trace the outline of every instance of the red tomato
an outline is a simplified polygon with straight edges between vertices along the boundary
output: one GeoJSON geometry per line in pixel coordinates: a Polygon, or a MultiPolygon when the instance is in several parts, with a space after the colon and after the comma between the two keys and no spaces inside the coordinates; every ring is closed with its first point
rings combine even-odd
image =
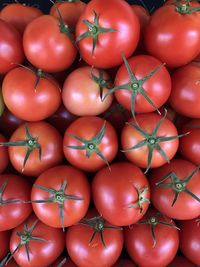
{"type": "Polygon", "coordinates": [[[55,227],[61,228],[67,227],[76,223],[84,217],[88,209],[90,201],[90,189],[88,181],[86,176],[80,171],[70,166],[58,166],[47,170],[38,177],[33,186],[31,195],[31,199],[33,203],[33,209],[36,215],[41,221],[50,226],[55,227]]]}
{"type": "Polygon", "coordinates": [[[179,224],[178,224],[181,230],[180,231],[180,248],[184,255],[193,263],[198,266],[200,265],[200,217],[197,219],[196,219],[185,221],[180,221],[179,224]]]}
{"type": "Polygon", "coordinates": [[[181,220],[186,220],[195,218],[200,215],[200,173],[199,169],[193,164],[188,161],[180,159],[173,159],[170,163],[163,166],[153,171],[150,176],[151,194],[151,200],[156,209],[157,209],[162,213],[171,218],[181,220]]]}
{"type": "Polygon", "coordinates": [[[13,230],[10,241],[10,246],[11,256],[13,256],[17,263],[22,267],[48,267],[62,252],[64,248],[64,234],[61,229],[52,228],[44,224],[36,218],[33,214],[29,219],[19,226],[13,230]]]}
{"type": "MultiPolygon", "coordinates": [[[[5,170],[8,165],[9,161],[8,153],[8,149],[5,147],[0,147],[0,174],[5,170]]],[[[6,140],[4,136],[0,133],[0,142],[6,142],[6,140]]]]}
{"type": "Polygon", "coordinates": [[[167,217],[165,217],[155,211],[149,211],[138,224],[133,225],[125,228],[125,246],[129,255],[133,260],[137,264],[142,267],[158,267],[165,266],[171,262],[175,256],[179,246],[179,238],[178,231],[173,221],[167,217]]]}
{"type": "Polygon", "coordinates": [[[82,58],[90,65],[100,68],[110,68],[121,64],[123,61],[121,53],[123,52],[127,58],[136,50],[139,39],[140,27],[138,18],[132,10],[128,3],[122,0],[92,0],[87,5],[84,12],[79,19],[76,28],[76,36],[82,58]]]}
{"type": "Polygon", "coordinates": [[[48,15],[44,15],[37,18],[28,24],[24,32],[23,39],[24,52],[28,60],[36,67],[48,72],[58,72],[63,70],[67,68],[72,64],[76,57],[77,51],[73,42],[73,36],[69,32],[69,28],[62,22],[52,16],[48,15]]]}
{"type": "Polygon", "coordinates": [[[5,21],[9,22],[12,26],[16,28],[21,35],[23,34],[25,28],[31,21],[40,16],[44,13],[43,12],[37,8],[24,5],[26,4],[16,3],[10,3],[3,8],[0,13],[0,18],[5,21]]]}
{"type": "Polygon", "coordinates": [[[30,199],[31,186],[22,176],[3,174],[5,175],[0,175],[0,231],[8,230],[16,227],[20,224],[29,216],[32,211],[32,207],[31,204],[23,203],[25,201],[29,201],[30,199]]]}
{"type": "Polygon", "coordinates": [[[199,8],[200,4],[196,2],[186,1],[181,2],[177,1],[175,5],[166,5],[160,8],[154,12],[148,25],[146,28],[145,36],[145,40],[147,51],[152,55],[164,62],[170,67],[178,67],[184,65],[188,63],[196,57],[199,53],[200,40],[199,21],[199,15],[197,11],[193,11],[189,13],[193,8],[199,8]]]}
{"type": "Polygon", "coordinates": [[[118,149],[118,143],[117,136],[115,130],[111,124],[98,117],[89,117],[83,117],[79,118],[70,124],[65,133],[63,141],[64,149],[64,153],[67,160],[73,165],[83,170],[91,172],[97,171],[110,162],[114,159],[117,153],[118,149]]]}
{"type": "Polygon", "coordinates": [[[111,267],[136,267],[136,266],[131,260],[125,259],[120,259],[111,267]]]}
{"type": "Polygon", "coordinates": [[[148,182],[145,176],[139,168],[132,164],[127,162],[121,163],[115,163],[111,165],[111,171],[107,168],[101,169],[95,176],[92,183],[92,189],[93,199],[95,206],[100,214],[108,221],[114,225],[122,226],[129,225],[136,222],[141,219],[146,212],[149,205],[150,191],[148,182]]]}
{"type": "Polygon", "coordinates": [[[53,114],[59,107],[61,103],[61,92],[59,87],[56,82],[49,78],[45,77],[45,74],[42,73],[40,78],[40,72],[35,72],[24,67],[19,67],[10,71],[4,78],[2,86],[2,90],[4,101],[7,107],[13,114],[22,119],[28,121],[37,121],[45,119],[53,114]]]}
{"type": "Polygon", "coordinates": [[[66,108],[73,114],[80,116],[95,116],[100,114],[109,108],[112,102],[113,97],[110,94],[103,102],[102,99],[111,87],[111,81],[109,75],[105,71],[94,69],[88,66],[86,66],[77,69],[70,73],[67,77],[64,84],[62,92],[62,96],[63,102],[66,108]]]}
{"type": "MultiPolygon", "coordinates": [[[[0,261],[3,259],[4,255],[5,257],[6,255],[9,251],[10,233],[11,235],[10,231],[0,231],[0,261]]],[[[0,262],[0,266],[1,266],[1,262],[0,262]]]]}
{"type": "Polygon", "coordinates": [[[7,22],[0,19],[0,33],[1,31],[0,40],[0,63],[1,61],[0,68],[0,74],[4,74],[15,67],[16,65],[17,64],[22,63],[24,59],[24,56],[22,42],[20,35],[14,27],[7,22]]]}
{"type": "Polygon", "coordinates": [[[181,256],[176,256],[173,260],[169,265],[166,266],[169,267],[180,267],[178,266],[185,267],[196,267],[195,265],[190,262],[185,258],[181,256]]]}

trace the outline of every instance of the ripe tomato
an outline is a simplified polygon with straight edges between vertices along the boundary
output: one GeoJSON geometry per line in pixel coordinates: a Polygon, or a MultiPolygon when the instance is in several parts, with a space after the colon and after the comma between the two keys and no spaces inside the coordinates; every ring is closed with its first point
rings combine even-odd
{"type": "Polygon", "coordinates": [[[149,205],[150,191],[148,182],[145,176],[140,169],[136,166],[130,163],[126,162],[120,163],[115,163],[110,166],[111,171],[107,168],[101,169],[95,176],[92,183],[92,189],[93,199],[95,206],[100,214],[108,221],[114,225],[122,226],[129,225],[138,221],[145,214],[147,210],[149,205]]]}
{"type": "Polygon", "coordinates": [[[43,222],[52,227],[56,227],[61,228],[67,227],[76,223],[84,217],[88,209],[90,201],[90,189],[88,181],[86,176],[80,171],[70,166],[58,166],[47,170],[38,177],[33,186],[31,195],[31,199],[33,203],[33,209],[37,217],[43,222]]]}
{"type": "Polygon", "coordinates": [[[120,259],[111,267],[136,267],[136,266],[131,260],[125,259],[120,259]]]}
{"type": "Polygon", "coordinates": [[[11,255],[16,261],[21,267],[42,267],[40,266],[48,267],[62,252],[64,248],[65,241],[64,240],[64,234],[61,229],[58,229],[47,226],[37,219],[35,215],[33,215],[22,224],[15,228],[12,233],[10,241],[10,247],[11,255]]]}
{"type": "Polygon", "coordinates": [[[181,230],[180,231],[180,248],[184,255],[193,263],[198,266],[200,265],[200,241],[199,243],[200,237],[200,216],[199,218],[191,220],[184,221],[180,221],[178,224],[181,230]]]}
{"type": "MultiPolygon", "coordinates": [[[[6,255],[9,251],[10,233],[11,235],[10,231],[0,231],[0,261],[3,259],[4,255],[5,257],[6,255]]],[[[0,262],[0,266],[1,266],[1,262],[0,262]]]]}
{"type": "Polygon", "coordinates": [[[178,67],[184,65],[188,63],[196,57],[199,53],[200,40],[199,21],[199,13],[195,10],[192,11],[192,8],[199,8],[200,4],[196,2],[186,1],[181,2],[177,1],[175,5],[166,5],[160,8],[153,13],[150,21],[146,29],[145,36],[145,40],[147,51],[152,55],[164,62],[170,67],[178,67]]]}
{"type": "MultiPolygon", "coordinates": [[[[5,170],[9,162],[8,151],[9,150],[5,147],[0,147],[0,174],[5,170]]],[[[0,142],[6,142],[6,140],[4,136],[0,133],[0,142]]]]}
{"type": "Polygon", "coordinates": [[[24,56],[22,42],[20,35],[14,27],[7,22],[0,19],[0,33],[1,31],[0,40],[0,63],[1,61],[0,68],[0,74],[4,74],[16,66],[16,64],[22,63],[24,59],[24,56]]]}
{"type": "Polygon", "coordinates": [[[122,0],[92,0],[87,5],[76,26],[76,40],[78,43],[82,58],[90,65],[100,68],[109,68],[120,65],[123,61],[121,54],[122,51],[127,58],[134,52],[137,46],[139,39],[140,27],[139,22],[137,17],[130,7],[129,4],[122,0]]]}
{"type": "Polygon", "coordinates": [[[200,172],[198,167],[188,161],[180,159],[173,159],[170,163],[163,166],[153,171],[150,176],[151,196],[151,200],[156,209],[157,209],[162,213],[171,218],[181,220],[186,220],[195,218],[200,215],[200,172]]]}
{"type": "Polygon", "coordinates": [[[148,212],[139,223],[125,228],[125,246],[129,255],[137,265],[144,267],[158,267],[165,266],[171,262],[175,256],[179,246],[179,238],[178,231],[173,221],[167,217],[165,217],[153,210],[148,212]],[[145,260],[143,259],[145,254],[145,260]]]}
{"type": "Polygon", "coordinates": [[[49,15],[44,15],[37,18],[28,24],[24,32],[23,39],[24,52],[28,60],[36,67],[48,72],[58,72],[63,70],[67,68],[72,64],[76,57],[77,50],[73,42],[73,37],[69,30],[68,26],[64,24],[64,22],[53,17],[49,15]]]}
{"type": "Polygon", "coordinates": [[[62,92],[62,96],[63,102],[66,108],[73,114],[80,116],[95,116],[100,114],[109,108],[112,102],[113,97],[111,95],[102,102],[102,99],[111,87],[111,81],[109,75],[105,71],[94,69],[88,66],[86,66],[77,69],[70,73],[67,77],[64,84],[62,92]]]}
{"type": "Polygon", "coordinates": [[[196,266],[187,260],[188,259],[181,256],[179,256],[177,255],[169,265],[166,266],[169,267],[180,267],[178,266],[185,267],[196,267],[196,266]]]}
{"type": "Polygon", "coordinates": [[[118,143],[117,136],[115,130],[111,124],[98,117],[89,117],[83,117],[79,118],[70,124],[65,133],[63,141],[64,149],[64,153],[67,160],[73,165],[83,170],[91,172],[97,171],[110,162],[114,159],[117,153],[118,149],[118,143]]]}
{"type": "Polygon", "coordinates": [[[62,138],[58,131],[54,127],[44,121],[39,122],[25,123],[18,127],[12,135],[8,143],[4,142],[0,142],[0,146],[9,146],[8,151],[10,160],[13,166],[18,172],[23,173],[28,176],[38,176],[44,171],[51,167],[58,165],[62,160],[63,156],[62,149],[62,138]]]}
{"type": "Polygon", "coordinates": [[[9,22],[12,26],[16,28],[22,36],[25,28],[31,21],[40,16],[44,13],[43,12],[37,8],[24,5],[26,4],[16,3],[11,3],[7,5],[1,10],[0,14],[0,18],[5,21],[9,22]]]}
{"type": "Polygon", "coordinates": [[[25,201],[29,201],[30,199],[31,185],[21,176],[10,174],[0,175],[0,231],[8,230],[16,227],[20,224],[29,216],[32,211],[32,207],[31,204],[23,203],[25,201]]]}

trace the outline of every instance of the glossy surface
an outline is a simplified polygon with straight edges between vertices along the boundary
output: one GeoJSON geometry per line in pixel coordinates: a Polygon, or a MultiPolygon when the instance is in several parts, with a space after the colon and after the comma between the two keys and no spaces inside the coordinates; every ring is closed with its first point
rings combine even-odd
{"type": "MultiPolygon", "coordinates": [[[[6,168],[9,162],[8,151],[9,150],[5,147],[1,147],[0,145],[0,173],[2,173],[6,168]]],[[[6,140],[4,136],[0,133],[0,142],[5,142],[6,140]]]]}

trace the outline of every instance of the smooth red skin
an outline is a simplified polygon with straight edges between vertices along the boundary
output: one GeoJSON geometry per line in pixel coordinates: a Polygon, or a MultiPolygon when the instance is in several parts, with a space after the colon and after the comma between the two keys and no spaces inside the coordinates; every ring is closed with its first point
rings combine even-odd
{"type": "Polygon", "coordinates": [[[0,231],[0,262],[9,251],[9,247],[10,235],[11,234],[10,231],[0,231]]]}
{"type": "Polygon", "coordinates": [[[66,34],[60,32],[59,24],[59,20],[49,15],[44,15],[37,18],[28,24],[24,32],[23,39],[23,45],[25,54],[27,58],[34,66],[43,70],[47,72],[58,72],[66,69],[71,66],[76,57],[77,51],[75,47],[72,42],[66,34]]]}
{"type": "MultiPolygon", "coordinates": [[[[63,250],[65,245],[65,236],[62,230],[50,227],[44,224],[39,220],[36,226],[31,235],[37,237],[45,239],[49,241],[47,242],[29,241],[29,245],[30,263],[28,260],[26,252],[25,246],[23,246],[14,254],[14,258],[17,263],[22,267],[40,267],[42,266],[47,267],[59,257],[63,250]]],[[[11,235],[10,244],[10,248],[11,254],[15,250],[21,239],[17,236],[17,232],[24,232],[24,222],[22,224],[15,228],[11,235]]],[[[35,221],[39,219],[33,214],[26,222],[29,229],[35,221]]]]}
{"type": "MultiPolygon", "coordinates": [[[[83,200],[65,200],[64,205],[63,211],[64,215],[64,226],[67,227],[72,225],[76,223],[82,219],[85,215],[88,209],[90,202],[90,187],[87,178],[84,173],[73,167],[69,166],[58,166],[47,170],[39,176],[35,182],[36,185],[45,186],[43,187],[59,190],[66,179],[67,183],[65,194],[75,196],[80,198],[83,200]]],[[[34,212],[39,219],[46,224],[52,227],[62,228],[59,211],[59,207],[57,203],[32,203],[34,212]]],[[[33,186],[31,194],[31,200],[43,200],[51,198],[52,194],[44,191],[33,186]]]]}
{"type": "Polygon", "coordinates": [[[200,119],[193,119],[188,123],[183,126],[181,132],[182,133],[190,132],[191,133],[187,135],[182,138],[181,139],[183,140],[180,140],[179,149],[180,154],[186,159],[197,165],[200,165],[200,123],[200,119]],[[197,126],[198,128],[193,128],[197,126]]]}
{"type": "Polygon", "coordinates": [[[16,67],[16,64],[22,63],[24,59],[24,55],[21,37],[20,35],[14,27],[7,22],[1,19],[0,20],[0,33],[1,31],[0,40],[0,60],[1,64],[0,65],[0,74],[4,74],[15,67],[16,67]]]}
{"type": "MultiPolygon", "coordinates": [[[[144,136],[131,126],[127,125],[122,130],[121,138],[122,148],[124,151],[132,147],[145,139],[144,136]]],[[[126,152],[125,154],[128,160],[142,168],[146,168],[148,164],[148,146],[143,146],[143,147],[126,152]]],[[[155,127],[162,117],[155,113],[150,113],[148,114],[144,114],[136,115],[136,120],[141,128],[145,131],[150,134],[152,133],[155,127]]],[[[178,136],[177,130],[174,124],[169,120],[165,119],[158,131],[157,136],[163,137],[174,136],[178,136]]],[[[174,157],[177,151],[179,144],[178,138],[171,141],[163,142],[159,143],[161,147],[165,152],[170,161],[174,157]]],[[[165,164],[166,160],[162,156],[156,149],[154,149],[151,164],[151,168],[156,168],[161,166],[165,164]]],[[[132,119],[128,122],[134,123],[134,119],[132,119]]]]}
{"type": "MultiPolygon", "coordinates": [[[[99,86],[93,79],[91,75],[91,71],[95,76],[99,77],[99,70],[93,68],[87,66],[76,69],[68,75],[64,83],[62,91],[62,99],[65,106],[71,113],[80,116],[96,116],[102,113],[110,107],[114,96],[110,95],[103,101],[101,100],[100,95],[100,90],[99,86]]],[[[105,72],[103,72],[103,76],[106,80],[110,79],[109,75],[105,72]]],[[[104,87],[103,90],[103,98],[109,90],[104,87]]],[[[113,86],[110,84],[111,88],[113,86]]]]}
{"type": "MultiPolygon", "coordinates": [[[[164,65],[162,68],[143,84],[143,88],[148,96],[153,102],[157,108],[161,107],[168,99],[170,95],[171,89],[171,79],[169,73],[164,65]]],[[[128,61],[132,71],[138,80],[142,79],[146,76],[157,67],[162,65],[162,62],[155,58],[151,56],[147,55],[140,55],[130,58],[128,61]]],[[[141,94],[137,94],[135,104],[135,112],[142,113],[146,113],[155,111],[155,109],[141,94]]],[[[118,102],[126,109],[131,110],[131,92],[125,89],[126,90],[119,90],[115,91],[115,96],[118,102]]],[[[117,73],[115,79],[115,86],[120,86],[129,83],[130,81],[129,75],[126,68],[125,64],[122,64],[117,73]]]]}
{"type": "MultiPolygon", "coordinates": [[[[97,171],[106,165],[105,161],[102,160],[96,153],[92,153],[88,159],[85,150],[82,150],[67,148],[67,146],[83,146],[82,142],[79,141],[69,135],[70,133],[87,140],[91,140],[101,129],[103,125],[104,121],[102,118],[96,117],[90,116],[92,117],[82,117],[77,119],[73,122],[71,124],[66,130],[63,141],[63,148],[65,157],[69,162],[71,164],[76,167],[85,171],[93,172],[97,171]]],[[[107,160],[110,163],[115,157],[118,151],[118,144],[117,135],[115,130],[113,126],[108,122],[106,122],[106,132],[98,148],[107,160]]]]}
{"type": "Polygon", "coordinates": [[[3,81],[2,88],[3,97],[5,104],[10,111],[16,116],[26,121],[39,121],[47,118],[53,114],[59,107],[61,103],[61,91],[58,85],[54,81],[47,78],[41,78],[36,88],[35,87],[37,77],[33,72],[22,67],[18,67],[10,71],[5,77],[3,81]]]}
{"type": "MultiPolygon", "coordinates": [[[[149,184],[145,176],[140,169],[136,166],[130,163],[126,162],[122,162],[120,163],[115,163],[111,165],[111,171],[107,168],[101,169],[95,176],[92,182],[92,188],[93,200],[96,208],[101,215],[108,221],[114,225],[121,226],[131,225],[129,224],[135,223],[143,217],[147,210],[149,205],[147,202],[143,203],[143,210],[141,213],[139,207],[133,208],[128,207],[138,201],[138,190],[148,186],[149,189],[149,184]]],[[[145,197],[149,199],[150,197],[150,190],[147,190],[145,197]]]]}
{"type": "Polygon", "coordinates": [[[200,69],[199,64],[193,62],[176,70],[173,74],[172,77],[172,89],[169,101],[173,109],[179,113],[188,117],[193,118],[200,118],[200,109],[199,105],[200,97],[200,85],[199,81],[200,69]]]}
{"type": "MultiPolygon", "coordinates": [[[[61,266],[64,267],[77,267],[77,264],[76,266],[68,256],[67,258],[65,257],[66,258],[66,262],[61,266]]],[[[52,267],[58,267],[60,263],[64,260],[64,259],[63,255],[62,257],[59,257],[52,265],[52,267]]]]}
{"type": "MultiPolygon", "coordinates": [[[[5,170],[8,165],[9,161],[8,153],[8,149],[5,147],[1,147],[0,145],[0,174],[5,170]]],[[[6,142],[6,140],[4,136],[0,133],[0,142],[6,142]]]]}
{"type": "MultiPolygon", "coordinates": [[[[103,245],[99,234],[97,234],[91,244],[88,244],[94,231],[93,227],[90,227],[79,224],[80,225],[74,225],[68,228],[66,236],[66,245],[69,255],[74,262],[77,266],[82,267],[108,267],[113,265],[117,260],[122,250],[124,241],[123,234],[123,230],[111,229],[104,229],[103,233],[104,239],[106,245],[105,249],[103,245]]],[[[110,225],[107,221],[105,225],[110,225]]]]}
{"type": "Polygon", "coordinates": [[[111,267],[136,267],[136,266],[131,260],[125,259],[120,259],[111,267]]]}
{"type": "MultiPolygon", "coordinates": [[[[42,148],[42,156],[40,161],[39,156],[39,152],[36,148],[31,154],[26,164],[23,174],[29,176],[39,176],[43,172],[48,169],[57,165],[62,162],[63,157],[62,146],[62,138],[58,131],[54,127],[49,124],[45,122],[41,121],[42,122],[31,122],[27,124],[28,127],[33,137],[38,137],[38,142],[42,148]]],[[[27,151],[27,147],[8,147],[9,156],[10,160],[13,166],[17,171],[21,173],[22,171],[24,159],[27,151]]],[[[16,130],[12,135],[9,141],[14,142],[12,141],[26,140],[25,128],[24,123],[16,129],[16,130]]]]}
{"type": "Polygon", "coordinates": [[[53,16],[59,19],[58,13],[56,9],[55,5],[57,6],[60,12],[62,17],[66,24],[72,27],[75,27],[79,18],[84,11],[86,6],[86,3],[79,1],[80,2],[69,3],[71,2],[57,3],[52,6],[49,13],[53,16]]]}
{"type": "MultiPolygon", "coordinates": [[[[178,230],[172,227],[164,226],[159,224],[155,226],[154,230],[156,238],[156,245],[154,248],[153,245],[154,243],[150,228],[150,226],[146,224],[135,224],[130,227],[125,227],[125,246],[128,253],[132,260],[141,267],[163,267],[170,263],[176,255],[179,245],[179,237],[178,230]]],[[[167,223],[171,223],[173,222],[170,218],[164,217],[159,218],[167,223]]],[[[145,219],[145,217],[141,220],[145,219]]]]}
{"type": "MultiPolygon", "coordinates": [[[[0,205],[0,231],[5,231],[16,227],[22,223],[30,214],[32,211],[32,205],[27,203],[15,203],[13,204],[8,204],[0,205]]],[[[8,181],[7,185],[3,193],[3,199],[4,201],[14,199],[19,199],[23,201],[29,201],[30,199],[31,186],[27,180],[24,177],[16,175],[10,174],[3,174],[5,175],[0,175],[0,187],[7,181],[8,181]]]]}
{"type": "MultiPolygon", "coordinates": [[[[196,169],[195,165],[188,161],[180,159],[173,159],[170,163],[163,166],[159,168],[154,170],[150,175],[150,181],[149,179],[151,190],[151,200],[155,208],[159,210],[163,214],[171,218],[179,220],[187,220],[195,218],[200,215],[200,203],[185,192],[180,193],[178,198],[174,205],[175,206],[171,206],[173,202],[175,191],[170,188],[157,188],[155,185],[160,179],[171,172],[175,172],[175,173],[181,180],[188,176],[196,169]]],[[[200,172],[197,172],[190,181],[187,185],[187,189],[189,190],[199,198],[200,198],[200,172]]],[[[164,183],[171,183],[171,179],[167,179],[164,183]]]]}
{"type": "Polygon", "coordinates": [[[10,3],[3,8],[0,13],[0,18],[4,20],[5,21],[9,22],[12,26],[16,28],[22,36],[25,28],[31,21],[40,16],[43,15],[43,12],[37,8],[18,3],[10,3]]]}
{"type": "MultiPolygon", "coordinates": [[[[145,42],[148,53],[164,62],[170,67],[179,67],[188,63],[194,59],[199,53],[200,38],[199,25],[199,15],[197,11],[189,15],[183,15],[176,11],[175,5],[165,5],[154,12],[148,25],[146,28],[145,37],[145,42]]],[[[199,7],[199,3],[191,3],[190,5],[194,7],[199,7]]]]}
{"type": "Polygon", "coordinates": [[[177,255],[169,265],[166,266],[169,267],[179,267],[177,266],[186,267],[196,267],[196,266],[187,260],[188,259],[181,256],[179,256],[177,255]]]}
{"type": "Polygon", "coordinates": [[[84,19],[90,21],[92,24],[94,21],[94,10],[99,17],[99,23],[100,27],[114,29],[118,31],[115,32],[99,34],[97,44],[93,55],[92,56],[93,38],[91,37],[85,38],[78,42],[79,47],[82,58],[90,65],[101,68],[109,68],[120,65],[123,61],[121,53],[123,52],[126,57],[129,57],[135,50],[137,46],[139,40],[140,28],[139,21],[137,17],[130,7],[129,4],[122,0],[93,0],[86,6],[85,10],[79,19],[76,26],[76,38],[87,31],[88,31],[88,27],[82,22],[84,19]]]}
{"type": "MultiPolygon", "coordinates": [[[[185,256],[188,259],[193,263],[199,266],[200,264],[200,241],[199,243],[200,237],[200,226],[198,221],[196,220],[198,219],[195,219],[186,221],[181,221],[177,224],[180,228],[180,248],[182,252],[185,256]]],[[[199,217],[198,220],[200,219],[199,217]]]]}

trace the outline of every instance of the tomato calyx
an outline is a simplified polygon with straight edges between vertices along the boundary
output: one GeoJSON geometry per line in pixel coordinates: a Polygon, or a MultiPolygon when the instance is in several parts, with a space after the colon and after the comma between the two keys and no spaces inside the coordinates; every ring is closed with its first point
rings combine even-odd
{"type": "Polygon", "coordinates": [[[83,23],[88,27],[88,31],[78,36],[76,40],[76,43],[87,37],[92,37],[93,41],[92,54],[93,57],[94,55],[95,49],[97,44],[98,38],[99,35],[105,33],[117,32],[117,30],[113,29],[106,28],[100,27],[99,22],[99,18],[96,12],[93,10],[94,15],[94,19],[93,23],[87,20],[82,20],[82,24],[83,23]]]}
{"type": "Polygon", "coordinates": [[[64,222],[64,214],[63,210],[64,208],[64,204],[65,200],[74,200],[74,201],[78,200],[79,201],[84,199],[82,198],[71,195],[65,194],[65,192],[67,188],[67,183],[66,179],[61,185],[59,190],[54,190],[56,189],[49,188],[35,184],[33,184],[33,186],[46,192],[47,192],[53,196],[51,197],[46,199],[40,200],[34,200],[29,202],[34,203],[54,203],[58,204],[59,208],[60,218],[61,225],[64,233],[65,229],[64,222]]]}
{"type": "Polygon", "coordinates": [[[3,114],[5,107],[4,101],[3,100],[2,91],[0,88],[0,116],[3,114]]]}
{"type": "Polygon", "coordinates": [[[118,86],[115,87],[109,90],[104,97],[103,100],[109,95],[117,91],[118,90],[127,90],[131,92],[131,111],[134,118],[135,118],[135,105],[137,94],[141,94],[154,108],[158,113],[159,114],[161,114],[157,107],[156,106],[153,102],[148,96],[146,92],[143,88],[143,84],[149,79],[162,68],[165,64],[165,63],[157,67],[153,70],[146,76],[139,80],[137,79],[135,75],[132,71],[130,66],[126,58],[122,52],[122,54],[123,60],[127,70],[130,80],[130,82],[129,83],[118,86]]]}
{"type": "Polygon", "coordinates": [[[122,229],[124,228],[110,225],[107,225],[105,221],[102,217],[103,216],[95,216],[95,217],[88,219],[84,219],[79,222],[79,224],[80,224],[91,227],[95,230],[94,231],[89,242],[89,244],[90,246],[92,242],[97,234],[100,234],[100,238],[102,243],[105,249],[106,247],[106,246],[103,233],[105,229],[120,230],[124,230],[122,229]]]}
{"type": "Polygon", "coordinates": [[[24,225],[24,231],[22,232],[16,232],[16,235],[20,238],[20,242],[19,243],[13,252],[11,253],[10,254],[6,262],[6,264],[11,260],[16,252],[19,251],[22,246],[25,246],[27,257],[28,261],[30,262],[29,245],[29,244],[31,241],[42,242],[47,242],[49,241],[42,238],[33,236],[32,233],[36,226],[39,221],[37,219],[36,222],[35,220],[29,229],[26,222],[24,225]]]}
{"type": "Polygon", "coordinates": [[[118,111],[126,118],[125,114],[126,110],[121,104],[117,103],[108,111],[106,111],[104,116],[102,117],[105,119],[106,119],[112,115],[114,113],[118,111]]]}
{"type": "Polygon", "coordinates": [[[146,146],[148,147],[148,152],[147,167],[144,173],[145,174],[148,172],[151,166],[152,156],[153,158],[153,152],[155,148],[169,164],[169,159],[164,150],[161,148],[160,143],[169,141],[174,140],[178,138],[180,138],[188,134],[189,134],[189,132],[175,136],[166,136],[168,137],[157,136],[158,131],[160,127],[166,118],[167,112],[165,109],[165,114],[157,124],[154,129],[152,133],[150,134],[143,130],[139,125],[127,122],[126,124],[135,129],[142,135],[143,135],[144,138],[145,139],[140,142],[132,147],[127,149],[128,150],[122,150],[122,152],[126,152],[125,153],[130,151],[136,149],[146,146]]]}
{"type": "Polygon", "coordinates": [[[193,193],[188,189],[187,190],[187,185],[193,177],[199,170],[200,168],[200,164],[194,171],[183,179],[181,180],[177,175],[175,172],[171,172],[166,175],[163,177],[155,184],[157,188],[171,188],[174,192],[174,197],[173,201],[171,205],[173,207],[177,200],[180,194],[181,193],[183,192],[190,195],[193,198],[199,202],[200,202],[200,198],[199,198],[193,193]],[[172,181],[168,183],[162,183],[164,182],[169,179],[172,181]]]}
{"type": "Polygon", "coordinates": [[[38,137],[34,137],[32,136],[26,123],[25,124],[26,140],[19,141],[7,142],[0,142],[0,146],[13,147],[27,147],[27,151],[25,156],[22,168],[22,173],[23,173],[27,162],[32,152],[36,149],[38,149],[39,153],[39,158],[41,161],[42,152],[42,148],[40,144],[38,142],[38,137]]]}
{"type": "Polygon", "coordinates": [[[191,14],[197,12],[199,12],[200,11],[200,7],[191,7],[190,4],[191,0],[184,0],[182,1],[175,1],[175,3],[176,11],[180,13],[181,14],[186,15],[191,14]]]}
{"type": "Polygon", "coordinates": [[[98,147],[100,145],[103,138],[106,132],[106,122],[105,120],[102,127],[100,130],[92,139],[88,140],[79,137],[73,134],[67,132],[68,135],[83,143],[83,145],[81,146],[74,146],[68,145],[70,146],[64,146],[71,149],[84,150],[86,151],[86,157],[89,159],[92,153],[96,153],[107,165],[110,170],[110,166],[108,161],[102,153],[98,147]]]}
{"type": "Polygon", "coordinates": [[[148,186],[146,186],[143,188],[137,189],[138,195],[138,201],[137,201],[129,206],[127,207],[130,208],[135,208],[139,207],[140,211],[141,214],[143,211],[143,203],[147,203],[150,204],[150,201],[147,197],[146,199],[146,194],[149,189],[148,186]]]}

